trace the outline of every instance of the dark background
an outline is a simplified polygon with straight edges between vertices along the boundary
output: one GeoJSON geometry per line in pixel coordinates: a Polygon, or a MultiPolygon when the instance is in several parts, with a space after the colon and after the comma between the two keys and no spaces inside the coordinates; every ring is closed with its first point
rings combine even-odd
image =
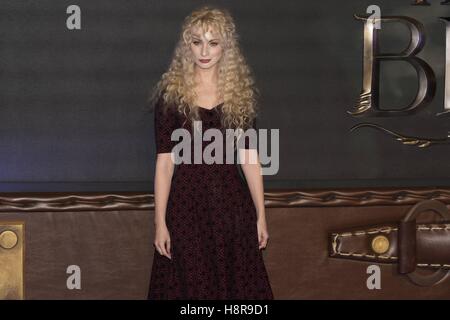
{"type": "MultiPolygon", "coordinates": [[[[436,118],[435,113],[443,111],[445,52],[445,27],[438,17],[450,15],[450,8],[435,0],[430,7],[411,7],[412,0],[377,1],[384,15],[406,15],[417,19],[425,25],[427,42],[419,56],[429,63],[437,77],[437,96],[428,107],[416,115],[392,118],[354,118],[346,113],[356,104],[361,89],[363,23],[354,19],[353,13],[364,14],[371,0],[321,1],[136,1],[103,0],[91,1],[2,1],[0,8],[0,191],[152,191],[155,160],[153,115],[146,110],[146,99],[149,91],[169,65],[184,17],[203,3],[217,4],[229,9],[234,17],[244,53],[262,94],[258,128],[280,129],[280,168],[277,175],[265,177],[265,188],[367,187],[379,186],[448,186],[450,181],[450,145],[421,148],[403,145],[382,133],[368,128],[349,134],[349,129],[357,123],[369,121],[406,135],[445,138],[449,129],[448,118],[436,118]],[[81,9],[81,30],[67,30],[66,25],[66,7],[76,3],[81,9]]],[[[414,98],[417,82],[413,68],[405,63],[381,63],[381,107],[398,108],[405,106],[414,98]]],[[[381,51],[397,52],[407,45],[409,35],[405,26],[383,24],[381,32],[381,51]]]]}

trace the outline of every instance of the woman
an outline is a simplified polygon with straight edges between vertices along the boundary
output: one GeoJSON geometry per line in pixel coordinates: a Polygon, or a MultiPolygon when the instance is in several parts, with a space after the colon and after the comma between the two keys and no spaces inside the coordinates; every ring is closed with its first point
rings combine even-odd
{"type": "MultiPolygon", "coordinates": [[[[155,103],[155,134],[157,153],[155,176],[155,249],[148,298],[153,299],[274,299],[264,263],[261,250],[265,248],[269,239],[265,214],[263,184],[257,149],[247,144],[239,152],[240,159],[250,159],[253,155],[258,160],[256,164],[248,161],[241,164],[242,178],[236,164],[219,163],[207,164],[182,163],[177,165],[175,174],[172,149],[178,142],[171,140],[171,134],[175,129],[184,128],[191,134],[197,127],[193,121],[201,121],[202,131],[216,127],[223,133],[225,129],[247,129],[255,126],[256,108],[256,91],[252,77],[238,46],[234,22],[226,10],[204,7],[195,11],[185,19],[181,36],[168,71],[164,74],[153,92],[152,99],[155,103]]],[[[202,149],[210,143],[202,142],[202,149]]]]}

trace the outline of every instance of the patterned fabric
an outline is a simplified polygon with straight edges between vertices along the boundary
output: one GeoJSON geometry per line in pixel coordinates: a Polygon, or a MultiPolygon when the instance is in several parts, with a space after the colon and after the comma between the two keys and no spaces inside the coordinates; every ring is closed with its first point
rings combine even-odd
{"type": "MultiPolygon", "coordinates": [[[[166,212],[166,222],[171,238],[172,259],[162,256],[155,249],[154,254],[148,299],[273,299],[273,294],[263,260],[262,252],[258,247],[257,224],[257,214],[248,186],[241,178],[236,164],[187,164],[183,163],[178,165],[172,181],[166,212]]],[[[157,153],[168,153],[178,141],[171,141],[171,134],[174,129],[182,127],[185,118],[172,107],[164,114],[160,99],[155,108],[155,133],[157,153]]],[[[200,108],[200,116],[202,120],[202,132],[212,127],[222,130],[220,121],[222,103],[211,109],[200,108]]],[[[192,133],[191,125],[187,120],[183,127],[192,133]]],[[[212,141],[206,141],[202,143],[204,149],[212,141]]],[[[190,149],[193,156],[193,141],[190,149]]]]}

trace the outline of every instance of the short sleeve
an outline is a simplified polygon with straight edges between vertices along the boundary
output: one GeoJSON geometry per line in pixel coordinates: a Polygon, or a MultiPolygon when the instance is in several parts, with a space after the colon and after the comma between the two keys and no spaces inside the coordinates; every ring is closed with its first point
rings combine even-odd
{"type": "Polygon", "coordinates": [[[245,136],[244,144],[244,148],[242,149],[257,149],[258,143],[258,133],[256,127],[256,118],[254,118],[252,122],[251,128],[247,129],[250,131],[254,131],[254,135],[250,132],[248,132],[246,138],[245,136]],[[250,139],[253,139],[254,136],[253,145],[251,142],[250,144],[250,139]],[[254,129],[255,130],[250,130],[250,129],[254,129]]]}
{"type": "Polygon", "coordinates": [[[170,153],[172,149],[179,141],[171,141],[171,137],[172,133],[177,127],[177,114],[176,109],[171,106],[164,111],[164,101],[161,96],[156,103],[155,108],[154,118],[155,122],[155,133],[156,153],[170,153]]]}

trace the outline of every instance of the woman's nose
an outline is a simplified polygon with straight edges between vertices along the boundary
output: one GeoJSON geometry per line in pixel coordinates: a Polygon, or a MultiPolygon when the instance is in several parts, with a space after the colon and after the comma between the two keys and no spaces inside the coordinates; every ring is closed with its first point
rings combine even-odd
{"type": "Polygon", "coordinates": [[[201,54],[203,55],[201,56],[207,56],[209,52],[207,44],[206,46],[205,44],[202,48],[201,54]]]}

